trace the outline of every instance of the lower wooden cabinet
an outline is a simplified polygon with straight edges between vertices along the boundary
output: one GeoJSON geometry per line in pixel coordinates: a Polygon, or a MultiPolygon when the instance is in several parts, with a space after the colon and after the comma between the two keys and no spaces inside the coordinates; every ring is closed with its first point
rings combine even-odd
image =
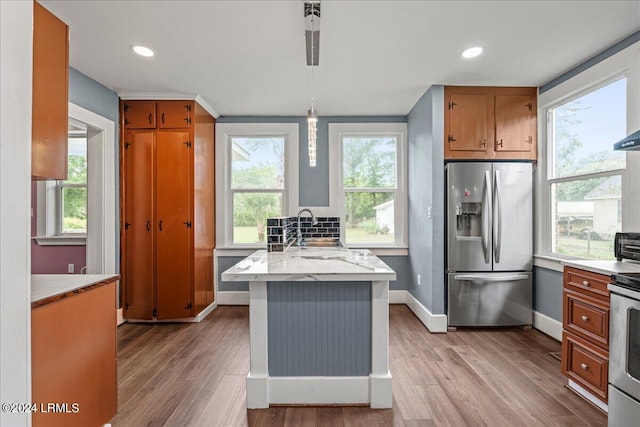
{"type": "Polygon", "coordinates": [[[609,322],[610,303],[608,291],[606,285],[609,280],[608,276],[569,267],[564,267],[563,316],[562,373],[601,400],[606,404],[608,398],[609,322]]]}
{"type": "Polygon", "coordinates": [[[33,426],[103,426],[117,413],[116,338],[116,281],[96,288],[78,291],[77,295],[70,296],[32,309],[31,315],[32,359],[32,402],[37,405],[37,412],[32,413],[33,426]]]}
{"type": "Polygon", "coordinates": [[[578,383],[586,389],[606,402],[608,397],[608,352],[570,333],[563,332],[562,355],[562,373],[570,379],[578,383]]]}

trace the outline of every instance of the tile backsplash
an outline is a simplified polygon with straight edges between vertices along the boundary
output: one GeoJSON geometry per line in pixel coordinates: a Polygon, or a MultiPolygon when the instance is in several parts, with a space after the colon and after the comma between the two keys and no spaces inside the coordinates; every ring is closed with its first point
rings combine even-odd
{"type": "MultiPolygon", "coordinates": [[[[294,242],[297,237],[297,233],[298,217],[278,217],[267,219],[267,250],[270,252],[281,252],[294,242]]],[[[340,218],[336,217],[320,217],[316,218],[317,222],[314,226],[311,217],[300,217],[300,225],[303,238],[314,237],[327,237],[340,238],[340,218]]]]}

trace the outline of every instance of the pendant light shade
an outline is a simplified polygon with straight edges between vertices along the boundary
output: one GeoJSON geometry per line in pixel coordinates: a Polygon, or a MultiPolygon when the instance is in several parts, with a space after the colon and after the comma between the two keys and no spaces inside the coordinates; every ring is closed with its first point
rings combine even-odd
{"type": "Polygon", "coordinates": [[[308,111],[307,117],[308,131],[308,152],[309,166],[314,167],[316,166],[316,152],[317,130],[317,120],[318,122],[317,111],[313,108],[308,111]]]}

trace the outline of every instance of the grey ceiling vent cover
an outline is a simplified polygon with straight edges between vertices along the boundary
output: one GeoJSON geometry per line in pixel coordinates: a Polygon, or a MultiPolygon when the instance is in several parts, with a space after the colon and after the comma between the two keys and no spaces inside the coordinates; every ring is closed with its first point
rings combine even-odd
{"type": "Polygon", "coordinates": [[[304,1],[304,8],[305,30],[306,52],[306,61],[308,66],[312,65],[316,66],[319,65],[319,51],[320,29],[320,18],[321,14],[320,9],[320,0],[316,1],[304,1]],[[313,49],[310,47],[313,39],[313,49]],[[312,59],[312,54],[313,56],[313,62],[312,59]]]}

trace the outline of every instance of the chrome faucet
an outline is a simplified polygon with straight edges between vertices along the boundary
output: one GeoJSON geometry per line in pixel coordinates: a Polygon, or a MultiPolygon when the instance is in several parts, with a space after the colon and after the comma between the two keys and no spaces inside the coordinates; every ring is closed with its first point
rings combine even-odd
{"type": "Polygon", "coordinates": [[[313,213],[310,209],[306,208],[304,208],[299,211],[297,215],[297,244],[300,245],[302,244],[302,235],[300,223],[301,214],[306,211],[307,212],[311,215],[312,223],[312,225],[316,225],[318,222],[315,217],[313,213]]]}

